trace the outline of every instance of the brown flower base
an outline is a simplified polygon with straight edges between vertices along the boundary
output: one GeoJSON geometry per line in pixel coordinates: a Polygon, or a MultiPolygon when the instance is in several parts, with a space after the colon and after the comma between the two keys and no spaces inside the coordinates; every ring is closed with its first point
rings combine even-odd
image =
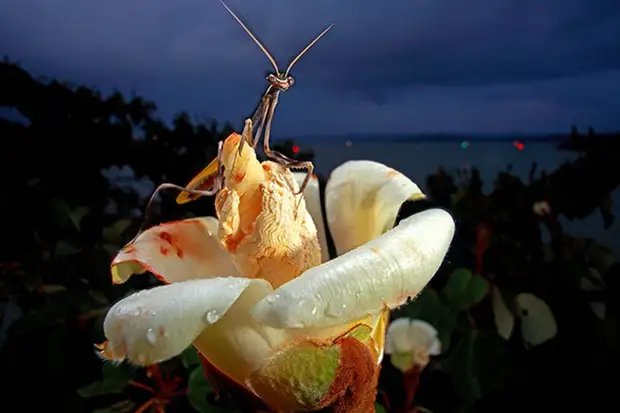
{"type": "MultiPolygon", "coordinates": [[[[374,413],[376,393],[379,373],[379,367],[374,356],[367,346],[353,337],[341,337],[334,344],[340,347],[341,355],[336,377],[322,401],[317,406],[316,411],[323,413],[374,413]]],[[[200,354],[200,356],[206,377],[220,398],[226,403],[239,408],[244,412],[255,413],[277,412],[282,413],[268,406],[258,397],[246,387],[234,381],[221,372],[200,354]]]]}
{"type": "Polygon", "coordinates": [[[335,380],[321,404],[325,406],[320,412],[325,413],[375,413],[375,406],[376,392],[380,368],[366,345],[352,337],[342,337],[337,343],[341,349],[341,356],[340,363],[335,380]]]}

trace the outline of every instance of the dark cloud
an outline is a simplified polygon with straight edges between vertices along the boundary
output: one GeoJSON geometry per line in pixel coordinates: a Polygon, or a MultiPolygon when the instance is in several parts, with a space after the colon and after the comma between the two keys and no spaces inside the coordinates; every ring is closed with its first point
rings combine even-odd
{"type": "MultiPolygon", "coordinates": [[[[293,72],[298,84],[281,98],[274,134],[289,134],[448,131],[452,132],[545,131],[566,130],[571,122],[607,128],[618,128],[617,102],[620,98],[620,2],[616,0],[338,0],[228,0],[228,4],[248,23],[282,66],[330,22],[336,24],[333,30],[299,61],[293,72]]],[[[64,78],[109,90],[133,91],[156,101],[165,117],[182,110],[239,123],[252,109],[266,86],[264,75],[272,66],[216,0],[109,0],[102,2],[79,0],[0,0],[0,49],[35,73],[64,78]]]]}
{"type": "MultiPolygon", "coordinates": [[[[394,10],[387,8],[394,21],[385,28],[388,19],[357,19],[359,38],[351,47],[345,47],[341,38],[333,42],[330,59],[331,65],[340,76],[325,75],[326,79],[332,78],[337,86],[362,90],[387,87],[396,88],[412,85],[484,85],[502,83],[516,83],[568,77],[620,68],[620,2],[613,0],[601,0],[594,2],[579,0],[550,0],[542,2],[534,0],[472,0],[465,2],[457,0],[398,2],[401,6],[394,10]]],[[[352,29],[354,21],[348,21],[348,27],[352,29]]]]}

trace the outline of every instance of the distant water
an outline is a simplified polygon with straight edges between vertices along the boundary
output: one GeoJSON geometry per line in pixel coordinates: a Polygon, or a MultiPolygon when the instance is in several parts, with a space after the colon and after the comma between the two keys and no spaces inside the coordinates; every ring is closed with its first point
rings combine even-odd
{"type": "MultiPolygon", "coordinates": [[[[461,148],[461,142],[457,140],[452,141],[441,139],[436,142],[429,141],[377,140],[354,140],[350,142],[339,138],[331,141],[324,139],[312,141],[304,139],[296,141],[302,150],[309,148],[314,149],[316,173],[327,175],[336,167],[346,161],[366,159],[381,162],[402,172],[424,189],[426,176],[435,172],[440,165],[447,171],[468,167],[475,167],[479,169],[485,183],[484,190],[490,191],[498,172],[506,169],[511,164],[513,173],[526,181],[533,161],[538,163],[538,174],[543,169],[552,172],[564,162],[573,160],[578,157],[576,153],[556,150],[557,142],[523,141],[523,150],[518,150],[511,140],[477,142],[472,140],[466,148],[461,148]]],[[[615,190],[614,195],[614,208],[617,220],[608,230],[604,230],[600,215],[596,212],[585,220],[571,222],[564,220],[563,225],[570,234],[591,237],[620,253],[620,190],[615,190]]]]}

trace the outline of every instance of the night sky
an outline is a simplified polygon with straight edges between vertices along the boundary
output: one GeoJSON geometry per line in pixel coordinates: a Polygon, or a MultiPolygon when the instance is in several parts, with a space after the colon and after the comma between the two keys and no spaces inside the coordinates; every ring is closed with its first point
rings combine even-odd
{"type": "MultiPolygon", "coordinates": [[[[620,129],[620,0],[228,0],[227,4],[247,23],[284,69],[292,57],[331,22],[336,26],[292,69],[298,83],[281,97],[274,123],[274,134],[298,135],[357,133],[543,133],[568,131],[571,124],[603,130],[620,129]]],[[[239,124],[252,111],[267,84],[265,78],[272,65],[217,0],[0,0],[0,51],[34,74],[61,78],[98,88],[107,93],[116,88],[155,100],[165,120],[180,111],[239,124]]]]}

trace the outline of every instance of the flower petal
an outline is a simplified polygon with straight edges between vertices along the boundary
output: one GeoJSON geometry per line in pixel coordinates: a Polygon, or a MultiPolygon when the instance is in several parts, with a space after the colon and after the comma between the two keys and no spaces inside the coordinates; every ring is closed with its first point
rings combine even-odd
{"type": "Polygon", "coordinates": [[[153,227],[139,235],[134,242],[125,246],[112,261],[111,268],[113,282],[117,284],[123,283],[129,279],[132,274],[138,274],[149,271],[168,284],[191,279],[235,276],[239,275],[229,255],[223,248],[216,237],[218,222],[214,217],[203,217],[171,222],[153,227]]]}
{"type": "Polygon", "coordinates": [[[409,332],[412,343],[414,348],[427,348],[430,354],[430,348],[432,344],[437,338],[438,332],[432,325],[425,321],[416,319],[411,321],[410,332],[409,332]]]}
{"type": "MultiPolygon", "coordinates": [[[[329,253],[327,243],[327,239],[322,208],[319,180],[313,176],[306,187],[303,194],[306,204],[307,211],[309,212],[313,220],[318,233],[319,243],[321,248],[322,262],[327,262],[329,259],[329,253]]],[[[294,172],[293,174],[299,186],[301,186],[307,174],[300,172],[294,172]]]]}
{"type": "Polygon", "coordinates": [[[223,374],[239,383],[245,383],[254,372],[263,366],[266,360],[294,344],[311,339],[316,342],[331,342],[335,338],[354,330],[361,325],[368,325],[371,329],[371,335],[367,341],[367,346],[375,354],[379,355],[382,351],[382,344],[373,338],[377,335],[383,336],[385,332],[382,322],[386,315],[382,313],[371,315],[353,323],[326,328],[286,330],[271,328],[260,323],[249,314],[250,309],[259,301],[272,291],[271,286],[266,283],[256,283],[250,285],[239,297],[217,323],[205,329],[194,342],[195,346],[208,361],[223,374]]]}
{"type": "Polygon", "coordinates": [[[288,282],[260,301],[252,310],[252,314],[264,324],[278,328],[324,327],[341,324],[362,318],[369,314],[373,314],[386,307],[393,308],[400,306],[410,297],[419,293],[439,268],[448,249],[454,233],[454,222],[450,214],[441,209],[430,209],[403,220],[393,229],[360,247],[335,259],[306,271],[299,277],[288,282]]]}
{"type": "Polygon", "coordinates": [[[441,345],[441,341],[436,337],[434,338],[433,338],[428,348],[429,354],[435,356],[440,355],[442,351],[441,345]]]}
{"type": "Polygon", "coordinates": [[[393,321],[388,328],[387,334],[386,353],[389,354],[413,352],[422,348],[427,349],[429,353],[435,355],[440,354],[441,350],[440,343],[438,345],[437,331],[432,325],[423,320],[404,318],[400,318],[393,321]]]}
{"type": "Polygon", "coordinates": [[[215,326],[248,287],[255,284],[269,291],[271,288],[267,281],[228,277],[186,281],[157,287],[135,293],[121,300],[111,307],[106,316],[103,327],[107,340],[100,348],[102,357],[114,360],[127,360],[138,365],[149,365],[169,359],[179,354],[185,349],[209,326],[215,326]]]}
{"type": "Polygon", "coordinates": [[[523,339],[527,347],[537,346],[555,337],[557,330],[557,325],[553,314],[549,306],[542,300],[533,294],[529,293],[522,293],[516,296],[515,302],[520,314],[521,322],[521,330],[523,339]]]}
{"type": "Polygon", "coordinates": [[[385,353],[389,355],[400,352],[409,352],[413,350],[414,346],[412,340],[410,340],[410,330],[411,320],[408,318],[400,318],[391,322],[388,327],[387,331],[385,353]]]}
{"type": "Polygon", "coordinates": [[[512,334],[515,322],[515,318],[505,302],[500,291],[497,287],[492,287],[492,306],[495,324],[499,336],[506,340],[508,340],[512,334]]]}
{"type": "Polygon", "coordinates": [[[262,325],[249,315],[249,309],[273,290],[269,283],[261,279],[254,279],[261,282],[249,286],[217,323],[204,330],[194,342],[195,346],[206,359],[221,372],[239,383],[244,383],[251,372],[260,367],[276,348],[280,348],[291,337],[286,331],[275,329],[262,325]]]}
{"type": "Polygon", "coordinates": [[[425,197],[418,186],[401,173],[380,163],[369,161],[349,161],[336,168],[332,173],[326,186],[325,199],[328,226],[334,241],[339,256],[370,241],[393,227],[399,209],[402,203],[409,199],[415,199],[425,197]]]}

